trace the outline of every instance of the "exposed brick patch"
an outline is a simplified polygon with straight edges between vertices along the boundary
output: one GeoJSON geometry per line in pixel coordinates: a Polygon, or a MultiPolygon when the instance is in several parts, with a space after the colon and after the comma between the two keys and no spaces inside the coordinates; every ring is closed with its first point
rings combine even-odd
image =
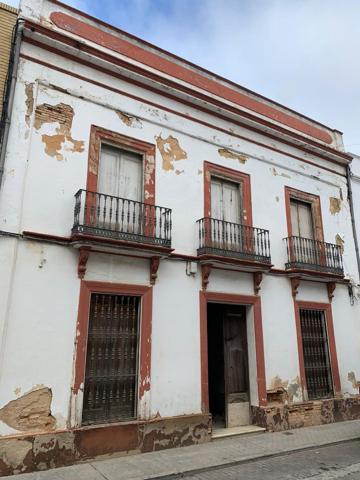
{"type": "Polygon", "coordinates": [[[296,428],[326,424],[341,421],[360,419],[360,395],[348,398],[319,400],[317,401],[289,404],[271,404],[265,407],[252,407],[252,423],[265,428],[271,432],[277,432],[296,428]]]}

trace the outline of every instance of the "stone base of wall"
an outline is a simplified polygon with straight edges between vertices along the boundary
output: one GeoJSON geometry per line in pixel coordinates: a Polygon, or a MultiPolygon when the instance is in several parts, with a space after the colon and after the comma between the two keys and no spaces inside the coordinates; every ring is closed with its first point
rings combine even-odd
{"type": "Polygon", "coordinates": [[[0,476],[49,469],[69,465],[103,455],[116,454],[143,453],[163,449],[202,443],[210,440],[210,415],[195,415],[165,418],[157,418],[150,421],[136,422],[89,427],[78,429],[34,434],[0,437],[0,476]]]}
{"type": "Polygon", "coordinates": [[[360,419],[360,395],[347,398],[339,398],[291,404],[281,404],[277,403],[271,404],[265,407],[252,407],[252,420],[254,424],[265,428],[271,432],[277,432],[296,428],[326,424],[336,422],[356,419],[360,419]]]}

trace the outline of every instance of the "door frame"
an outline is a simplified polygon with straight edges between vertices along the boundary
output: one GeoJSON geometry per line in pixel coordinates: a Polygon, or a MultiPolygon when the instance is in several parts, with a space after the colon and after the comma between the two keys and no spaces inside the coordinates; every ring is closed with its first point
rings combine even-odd
{"type": "Polygon", "coordinates": [[[137,419],[146,419],[150,414],[150,404],[147,393],[150,391],[151,381],[151,345],[152,323],[152,303],[153,291],[152,287],[139,285],[117,284],[107,282],[87,281],[81,280],[78,313],[76,329],[74,360],[74,370],[71,397],[71,427],[80,427],[82,420],[82,412],[86,362],[87,344],[89,323],[90,303],[90,298],[92,293],[100,293],[122,295],[132,295],[141,297],[139,331],[138,383],[137,392],[137,419]]]}
{"type": "Polygon", "coordinates": [[[201,366],[201,408],[203,413],[209,413],[209,396],[208,373],[208,345],[207,322],[207,303],[220,303],[247,306],[253,307],[253,315],[255,338],[256,366],[257,370],[257,382],[259,406],[267,406],[264,348],[261,306],[261,298],[257,296],[230,294],[226,293],[199,291],[200,321],[200,344],[201,366]]]}

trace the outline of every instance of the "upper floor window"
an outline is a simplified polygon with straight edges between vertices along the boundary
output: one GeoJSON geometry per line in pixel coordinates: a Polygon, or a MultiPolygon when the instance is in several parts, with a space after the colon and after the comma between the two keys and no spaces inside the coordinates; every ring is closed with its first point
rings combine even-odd
{"type": "Polygon", "coordinates": [[[305,202],[292,198],[290,200],[291,226],[292,228],[292,233],[294,236],[306,238],[310,239],[314,239],[314,227],[313,220],[312,207],[310,203],[305,202]]]}
{"type": "Polygon", "coordinates": [[[242,213],[243,209],[242,204],[242,192],[241,183],[236,183],[216,177],[212,177],[211,182],[211,217],[220,220],[239,224],[242,223],[242,213]]]}
{"type": "Polygon", "coordinates": [[[288,234],[289,237],[297,237],[324,242],[324,237],[322,221],[321,206],[320,197],[311,193],[305,192],[286,186],[285,189],[285,196],[288,234]]]}
{"type": "Polygon", "coordinates": [[[111,146],[107,144],[101,144],[101,150],[99,166],[97,191],[100,193],[131,200],[141,202],[143,201],[143,160],[142,155],[129,151],[111,146]]]}

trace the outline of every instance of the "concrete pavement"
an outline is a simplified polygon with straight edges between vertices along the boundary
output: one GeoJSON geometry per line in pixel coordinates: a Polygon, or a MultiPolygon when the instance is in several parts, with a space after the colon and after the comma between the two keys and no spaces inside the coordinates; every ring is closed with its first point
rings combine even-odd
{"type": "Polygon", "coordinates": [[[216,468],[234,466],[246,461],[269,457],[276,455],[353,440],[360,439],[360,420],[354,420],[326,425],[297,429],[276,433],[265,433],[239,436],[216,440],[206,444],[129,456],[107,458],[73,466],[40,472],[13,476],[8,478],[20,480],[62,480],[66,479],[77,480],[137,480],[167,478],[177,478],[196,473],[196,474],[216,468]]]}

